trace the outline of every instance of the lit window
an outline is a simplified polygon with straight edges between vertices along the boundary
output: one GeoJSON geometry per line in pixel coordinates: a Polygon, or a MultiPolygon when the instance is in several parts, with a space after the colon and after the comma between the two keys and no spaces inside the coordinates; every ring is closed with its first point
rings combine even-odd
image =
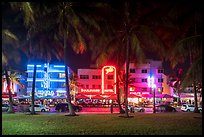
{"type": "Polygon", "coordinates": [[[135,91],[135,87],[130,87],[130,91],[135,91]]]}
{"type": "Polygon", "coordinates": [[[158,88],[158,93],[162,93],[163,92],[163,88],[161,87],[158,88]]]}
{"type": "Polygon", "coordinates": [[[65,73],[59,73],[58,76],[60,78],[65,78],[65,76],[66,78],[65,73]]]}

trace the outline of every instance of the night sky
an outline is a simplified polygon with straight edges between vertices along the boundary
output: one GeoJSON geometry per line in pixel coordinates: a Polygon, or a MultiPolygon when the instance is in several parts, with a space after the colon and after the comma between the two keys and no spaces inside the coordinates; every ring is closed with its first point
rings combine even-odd
{"type": "MultiPolygon", "coordinates": [[[[91,61],[91,53],[88,49],[83,55],[74,53],[74,52],[71,48],[69,49],[68,50],[68,57],[69,62],[68,64],[71,69],[76,73],[78,68],[90,68],[90,65],[95,63],[93,62],[95,61],[91,61]]],[[[17,64],[11,64],[14,66],[19,69],[24,70],[26,70],[27,61],[26,56],[22,53],[21,55],[23,58],[20,63],[16,65],[17,64]]],[[[7,20],[8,23],[15,15],[11,14],[8,10],[5,9],[8,8],[4,5],[2,8],[3,14],[2,14],[3,16],[2,17],[7,20]]],[[[18,25],[20,24],[14,23],[13,22],[12,30],[15,32],[22,31],[20,32],[25,33],[26,30],[21,28],[23,27],[18,25]]],[[[169,62],[164,62],[163,66],[165,70],[166,74],[168,74],[172,71],[170,67],[169,62]]],[[[63,63],[63,61],[57,61],[55,58],[54,60],[50,62],[57,63],[55,62],[63,63]]],[[[151,58],[151,56],[149,53],[149,58],[151,58]]],[[[23,39],[24,39],[24,37],[20,38],[23,39]]],[[[183,65],[186,66],[186,65],[187,64],[183,65]]]]}

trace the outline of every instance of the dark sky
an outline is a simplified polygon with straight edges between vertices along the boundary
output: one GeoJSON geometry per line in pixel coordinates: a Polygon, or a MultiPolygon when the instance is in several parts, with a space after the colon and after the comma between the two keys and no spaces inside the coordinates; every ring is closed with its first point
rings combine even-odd
{"type": "MultiPolygon", "coordinates": [[[[71,69],[75,72],[77,72],[77,69],[80,68],[90,68],[90,65],[95,63],[92,61],[91,60],[91,55],[90,51],[88,51],[85,53],[81,55],[82,54],[78,54],[74,53],[74,51],[70,48],[68,51],[68,62],[69,60],[68,64],[71,69]]],[[[26,68],[27,61],[26,59],[26,55],[25,57],[22,53],[23,58],[19,65],[16,66],[14,63],[13,65],[18,68],[22,68],[22,70],[25,70],[26,68]]],[[[169,62],[164,62],[164,64],[163,65],[166,73],[169,74],[171,71],[170,67],[169,62]]],[[[16,31],[21,31],[23,34],[25,31],[26,30],[20,29],[22,27],[17,24],[17,23],[15,24],[14,22],[13,26],[14,24],[13,30],[16,31]]],[[[5,15],[2,17],[6,17],[4,16],[6,15],[6,16],[8,20],[12,20],[12,17],[8,16],[9,13],[10,15],[10,12],[5,10],[5,7],[1,8],[4,9],[2,13],[9,12],[6,14],[2,14],[5,15]]],[[[57,62],[56,60],[53,62],[57,62]]],[[[64,61],[59,61],[62,62],[64,61]]]]}

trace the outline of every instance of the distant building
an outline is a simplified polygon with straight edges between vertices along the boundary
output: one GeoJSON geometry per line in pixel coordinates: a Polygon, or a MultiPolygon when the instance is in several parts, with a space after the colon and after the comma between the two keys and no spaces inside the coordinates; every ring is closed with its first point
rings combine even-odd
{"type": "MultiPolygon", "coordinates": [[[[26,85],[25,80],[26,82],[26,76],[24,75],[18,74],[17,77],[18,78],[20,79],[20,83],[25,87],[22,87],[18,84],[14,82],[11,81],[11,87],[10,87],[11,89],[12,97],[20,95],[22,95],[26,94],[26,85]]],[[[7,89],[7,85],[6,76],[4,75],[2,75],[2,98],[7,99],[8,99],[9,95],[9,93],[7,89]]],[[[8,71],[8,72],[9,77],[11,72],[9,71],[8,71]]]]}

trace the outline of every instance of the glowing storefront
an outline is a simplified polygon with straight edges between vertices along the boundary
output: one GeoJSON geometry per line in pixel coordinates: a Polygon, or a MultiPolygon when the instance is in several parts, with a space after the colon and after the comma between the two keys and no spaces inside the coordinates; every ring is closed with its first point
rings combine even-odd
{"type": "MultiPolygon", "coordinates": [[[[46,95],[56,96],[65,95],[66,93],[66,87],[64,86],[65,82],[65,65],[57,65],[46,63],[44,64],[38,64],[37,67],[36,78],[35,95],[40,96],[48,96],[46,95]]],[[[28,75],[27,80],[27,95],[31,95],[32,88],[33,78],[34,65],[30,64],[28,64],[27,67],[27,71],[28,75]]],[[[70,73],[70,69],[68,66],[68,76],[70,73]]]]}

